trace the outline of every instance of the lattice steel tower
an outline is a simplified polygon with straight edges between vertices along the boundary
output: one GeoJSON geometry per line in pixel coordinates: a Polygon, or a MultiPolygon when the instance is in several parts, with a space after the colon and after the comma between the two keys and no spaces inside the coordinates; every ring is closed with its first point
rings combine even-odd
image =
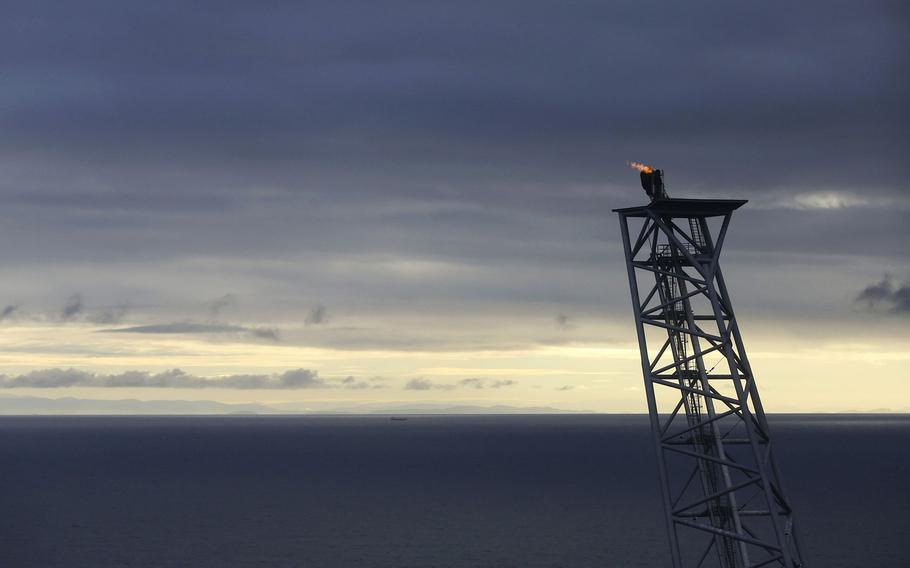
{"type": "Polygon", "coordinates": [[[674,568],[706,567],[747,568],[774,566],[793,568],[804,566],[794,527],[793,512],[783,490],[773,454],[769,428],[718,260],[733,211],[745,204],[745,200],[670,199],[664,189],[662,172],[640,164],[631,164],[641,171],[642,186],[652,199],[649,205],[614,210],[619,214],[647,398],[674,568]]]}

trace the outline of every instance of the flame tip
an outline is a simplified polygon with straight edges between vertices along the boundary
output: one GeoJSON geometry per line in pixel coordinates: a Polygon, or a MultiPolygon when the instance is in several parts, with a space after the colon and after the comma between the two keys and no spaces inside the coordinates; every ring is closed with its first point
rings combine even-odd
{"type": "Polygon", "coordinates": [[[631,162],[627,162],[630,167],[644,173],[651,173],[655,170],[652,167],[642,163],[633,161],[629,161],[631,162]]]}

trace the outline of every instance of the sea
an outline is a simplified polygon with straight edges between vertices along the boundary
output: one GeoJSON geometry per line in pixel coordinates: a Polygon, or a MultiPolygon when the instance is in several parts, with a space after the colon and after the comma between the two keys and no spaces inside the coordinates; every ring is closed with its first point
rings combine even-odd
{"type": "MultiPolygon", "coordinates": [[[[0,567],[93,568],[118,567],[353,567],[670,568],[670,560],[646,415],[409,416],[408,421],[372,416],[316,416],[0,417],[0,567]]],[[[775,415],[770,418],[782,474],[797,514],[809,568],[910,567],[910,415],[775,415]]]]}

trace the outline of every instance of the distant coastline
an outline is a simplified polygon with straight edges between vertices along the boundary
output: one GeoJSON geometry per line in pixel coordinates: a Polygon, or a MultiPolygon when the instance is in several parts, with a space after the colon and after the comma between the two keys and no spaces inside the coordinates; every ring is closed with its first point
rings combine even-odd
{"type": "MultiPolygon", "coordinates": [[[[646,413],[579,411],[547,406],[480,405],[435,403],[384,403],[352,405],[324,408],[300,408],[300,403],[281,403],[277,404],[243,403],[233,404],[207,400],[156,400],[122,399],[107,400],[70,397],[7,396],[0,396],[0,416],[16,416],[39,415],[55,416],[76,415],[148,415],[155,416],[166,415],[257,416],[301,415],[306,416],[335,415],[400,415],[407,416],[430,415],[527,415],[624,414],[637,415],[646,413]]],[[[771,413],[778,416],[797,415],[892,415],[910,414],[910,409],[875,408],[875,409],[771,413]]]]}

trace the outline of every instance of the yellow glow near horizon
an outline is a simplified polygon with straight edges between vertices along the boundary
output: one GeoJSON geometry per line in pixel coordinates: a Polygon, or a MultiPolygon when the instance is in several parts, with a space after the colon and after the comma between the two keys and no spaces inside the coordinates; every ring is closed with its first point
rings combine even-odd
{"type": "MultiPolygon", "coordinates": [[[[226,402],[289,402],[326,401],[385,402],[426,400],[526,406],[551,406],[568,410],[639,412],[645,410],[638,349],[635,343],[543,345],[519,349],[450,351],[350,350],[272,343],[255,343],[173,335],[143,335],[99,333],[97,329],[84,326],[33,326],[0,328],[0,339],[6,347],[0,354],[0,363],[8,376],[45,368],[72,368],[100,374],[115,374],[130,370],[157,372],[178,368],[195,375],[213,377],[236,374],[272,374],[300,368],[317,370],[320,376],[331,380],[352,375],[361,379],[381,376],[380,388],[363,391],[340,389],[242,390],[223,389],[101,388],[76,387],[51,389],[28,388],[6,389],[5,394],[53,397],[70,396],[89,398],[208,399],[226,402]],[[501,388],[458,387],[458,382],[469,377],[512,382],[501,388]],[[434,387],[423,390],[405,389],[406,381],[417,378],[427,381],[434,387]]],[[[908,353],[900,337],[859,343],[827,342],[811,348],[781,342],[772,337],[758,336],[749,353],[760,389],[769,411],[910,410],[910,389],[906,388],[908,353]],[[854,388],[859,376],[870,388],[854,388]]]]}

